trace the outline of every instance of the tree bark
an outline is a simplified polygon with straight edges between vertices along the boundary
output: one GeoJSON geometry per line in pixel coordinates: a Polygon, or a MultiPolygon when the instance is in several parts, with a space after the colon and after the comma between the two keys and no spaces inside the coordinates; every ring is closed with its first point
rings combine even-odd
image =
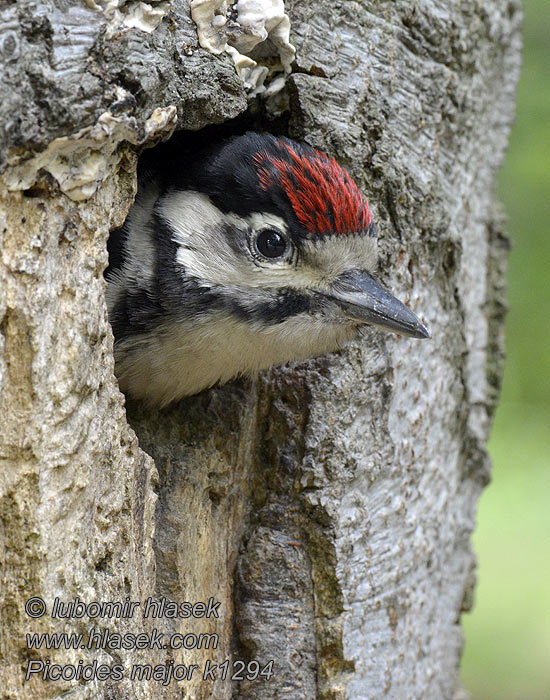
{"type": "Polygon", "coordinates": [[[433,340],[419,343],[372,330],[342,353],[263,373],[257,380],[238,380],[157,412],[123,400],[113,374],[112,336],[103,299],[107,235],[124,220],[135,194],[137,153],[177,129],[196,129],[233,118],[247,109],[246,95],[229,57],[200,49],[186,0],[174,0],[156,29],[113,31],[109,13],[93,2],[38,3],[24,0],[1,9],[0,37],[2,158],[0,299],[1,476],[1,698],[107,698],[219,700],[417,698],[440,700],[459,693],[458,667],[463,642],[459,615],[471,605],[475,565],[470,543],[477,501],[490,472],[485,445],[498,393],[503,360],[506,242],[493,188],[510,129],[520,58],[518,2],[331,2],[299,0],[287,4],[297,55],[288,83],[288,134],[329,152],[350,169],[369,199],[379,226],[382,279],[430,326],[433,340]],[[91,626],[119,633],[218,634],[218,648],[29,650],[26,632],[86,633],[91,626]],[[122,665],[122,679],[45,682],[39,673],[24,681],[31,660],[54,663],[122,665]],[[132,617],[52,619],[53,600],[72,601],[140,601],[132,617]],[[241,680],[203,675],[206,664],[227,660],[274,660],[273,677],[241,680]],[[146,599],[219,603],[219,617],[179,618],[146,616],[146,599]],[[198,665],[190,681],[131,680],[135,664],[168,664],[198,665]],[[47,614],[32,619],[24,608],[33,595],[45,599],[47,614]]]}

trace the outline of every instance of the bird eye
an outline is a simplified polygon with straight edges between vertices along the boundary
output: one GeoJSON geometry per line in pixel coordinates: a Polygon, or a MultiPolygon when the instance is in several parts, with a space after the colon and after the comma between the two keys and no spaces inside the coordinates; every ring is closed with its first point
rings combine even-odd
{"type": "Polygon", "coordinates": [[[287,250],[287,243],[284,237],[277,231],[273,229],[264,229],[258,233],[255,242],[256,248],[261,255],[267,258],[273,259],[283,256],[287,250]]]}

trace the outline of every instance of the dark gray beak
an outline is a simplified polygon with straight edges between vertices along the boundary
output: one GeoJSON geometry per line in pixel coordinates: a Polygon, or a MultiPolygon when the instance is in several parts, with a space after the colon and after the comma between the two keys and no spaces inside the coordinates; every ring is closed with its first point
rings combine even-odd
{"type": "Polygon", "coordinates": [[[385,289],[368,273],[357,270],[353,270],[346,273],[338,279],[329,296],[334,301],[342,308],[346,316],[360,323],[377,326],[382,329],[393,331],[399,334],[416,338],[431,338],[430,332],[421,322],[415,314],[385,289]]]}

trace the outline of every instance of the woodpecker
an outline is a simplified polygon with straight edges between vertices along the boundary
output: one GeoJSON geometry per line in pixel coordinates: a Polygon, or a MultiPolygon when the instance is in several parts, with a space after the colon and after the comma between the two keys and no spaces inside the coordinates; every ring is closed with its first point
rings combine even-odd
{"type": "Polygon", "coordinates": [[[110,263],[106,272],[108,309],[115,339],[116,372],[122,392],[160,407],[240,375],[252,375],[267,367],[335,351],[357,336],[363,326],[370,325],[415,338],[430,338],[429,331],[414,314],[376,281],[377,255],[376,228],[367,202],[349,173],[332,158],[307,145],[265,133],[246,132],[174,159],[168,175],[146,174],[140,180],[136,201],[122,228],[112,233],[109,244],[110,263]]]}

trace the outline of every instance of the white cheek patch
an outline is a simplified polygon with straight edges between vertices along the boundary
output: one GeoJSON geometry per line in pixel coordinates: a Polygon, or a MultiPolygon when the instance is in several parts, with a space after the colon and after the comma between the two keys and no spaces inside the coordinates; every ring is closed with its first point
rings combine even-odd
{"type": "Polygon", "coordinates": [[[178,244],[177,261],[184,269],[186,275],[194,278],[206,286],[230,284],[235,279],[242,280],[248,273],[248,266],[242,256],[238,256],[225,239],[223,228],[229,224],[246,236],[246,223],[242,218],[235,215],[223,215],[205,194],[191,192],[172,192],[162,199],[161,211],[174,231],[174,240],[178,244]]]}
{"type": "Polygon", "coordinates": [[[248,242],[251,232],[265,228],[274,228],[286,233],[286,226],[283,219],[271,214],[254,213],[246,218],[233,214],[223,214],[205,194],[190,191],[170,193],[161,200],[160,211],[169,222],[174,231],[174,240],[179,245],[177,260],[185,271],[186,276],[190,276],[206,286],[233,286],[244,285],[250,287],[284,287],[293,283],[294,269],[291,262],[267,263],[256,262],[248,250],[248,242]],[[224,230],[229,224],[241,236],[242,244],[236,251],[227,240],[224,230]]]}

